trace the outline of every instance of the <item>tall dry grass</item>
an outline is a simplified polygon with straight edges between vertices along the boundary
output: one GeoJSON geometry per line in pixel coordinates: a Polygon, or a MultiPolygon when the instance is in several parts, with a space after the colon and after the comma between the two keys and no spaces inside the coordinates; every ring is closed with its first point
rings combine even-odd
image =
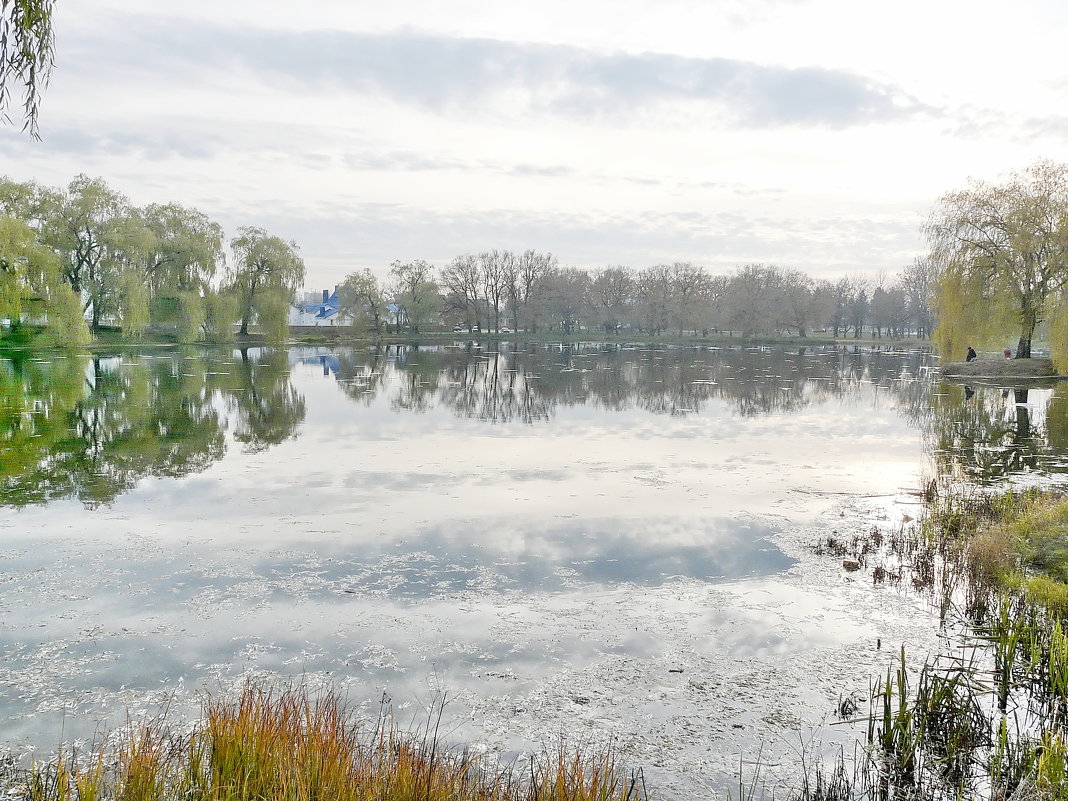
{"type": "Polygon", "coordinates": [[[119,744],[96,750],[88,757],[71,754],[8,775],[8,798],[30,801],[634,801],[648,796],[640,773],[627,772],[610,747],[596,752],[563,749],[504,769],[466,750],[447,746],[439,736],[440,713],[419,732],[402,731],[387,714],[370,724],[357,718],[336,692],[311,693],[300,688],[272,689],[248,685],[236,701],[214,700],[205,701],[201,722],[187,735],[159,722],[134,728],[119,744]]]}

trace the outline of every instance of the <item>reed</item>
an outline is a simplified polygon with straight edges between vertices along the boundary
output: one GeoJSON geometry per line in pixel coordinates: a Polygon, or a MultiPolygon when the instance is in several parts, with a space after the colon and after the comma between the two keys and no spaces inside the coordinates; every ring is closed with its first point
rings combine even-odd
{"type": "Polygon", "coordinates": [[[1068,498],[1036,491],[995,494],[974,489],[962,491],[932,481],[924,490],[926,513],[918,524],[887,532],[880,541],[867,534],[871,547],[860,547],[841,534],[816,549],[831,555],[864,553],[873,584],[895,583],[928,594],[955,646],[929,659],[914,672],[907,671],[904,649],[870,691],[868,715],[858,720],[867,723],[867,751],[855,761],[852,775],[837,767],[828,773],[818,763],[812,776],[807,772],[795,799],[814,801],[828,798],[885,801],[906,799],[1068,801],[1068,498]]]}
{"type": "Polygon", "coordinates": [[[47,762],[35,762],[18,775],[7,798],[29,801],[635,801],[649,797],[640,772],[628,772],[612,747],[594,750],[560,748],[550,754],[531,759],[522,767],[500,768],[469,751],[448,746],[439,736],[441,707],[420,732],[402,731],[389,714],[384,713],[371,725],[355,716],[336,692],[312,693],[302,688],[272,689],[248,685],[237,700],[206,700],[200,723],[187,735],[159,721],[133,728],[117,744],[94,751],[92,758],[79,760],[73,754],[47,762]]]}

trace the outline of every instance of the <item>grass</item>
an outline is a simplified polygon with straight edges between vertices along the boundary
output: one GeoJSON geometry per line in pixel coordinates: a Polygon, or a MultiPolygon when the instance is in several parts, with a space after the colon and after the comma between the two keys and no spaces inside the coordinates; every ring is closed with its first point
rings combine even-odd
{"type": "Polygon", "coordinates": [[[1068,801],[1068,497],[1047,491],[1011,492],[999,495],[931,483],[924,491],[925,513],[921,523],[898,531],[835,538],[819,543],[817,552],[860,560],[875,584],[894,583],[929,595],[955,645],[927,660],[918,671],[907,671],[904,650],[870,692],[868,714],[853,721],[867,723],[867,750],[849,775],[840,764],[822,775],[835,777],[833,782],[806,777],[797,798],[887,801],[894,799],[1068,801]]]}
{"type": "Polygon", "coordinates": [[[9,763],[1,769],[7,786],[6,798],[30,801],[629,801],[648,797],[641,774],[625,771],[612,747],[591,752],[561,749],[506,769],[477,754],[447,746],[439,736],[440,711],[418,732],[402,732],[387,713],[370,723],[358,719],[335,692],[312,694],[298,688],[276,691],[248,685],[237,700],[206,700],[201,721],[192,731],[183,732],[159,721],[132,729],[118,741],[83,754],[67,752],[48,762],[34,762],[26,770],[9,763]]]}

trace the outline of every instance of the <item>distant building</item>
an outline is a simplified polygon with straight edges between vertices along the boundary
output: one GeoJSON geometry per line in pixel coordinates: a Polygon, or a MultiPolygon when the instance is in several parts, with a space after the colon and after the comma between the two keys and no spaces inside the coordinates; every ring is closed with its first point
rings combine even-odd
{"type": "Polygon", "coordinates": [[[341,323],[338,295],[338,287],[334,286],[333,293],[328,290],[322,290],[321,298],[315,293],[306,294],[303,301],[291,305],[288,322],[290,326],[330,326],[341,323]]]}

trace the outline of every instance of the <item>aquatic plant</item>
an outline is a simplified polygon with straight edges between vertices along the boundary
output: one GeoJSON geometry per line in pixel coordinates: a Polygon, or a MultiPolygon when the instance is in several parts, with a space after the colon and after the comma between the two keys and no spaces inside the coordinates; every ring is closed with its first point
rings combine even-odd
{"type": "Polygon", "coordinates": [[[838,556],[837,544],[849,553],[866,555],[873,584],[893,583],[925,593],[938,608],[949,646],[910,673],[904,650],[871,689],[868,715],[850,720],[867,724],[867,747],[849,772],[840,758],[828,772],[819,762],[806,774],[795,797],[804,801],[828,799],[953,799],[1068,799],[1068,562],[1068,499],[1046,492],[1031,491],[1000,494],[931,482],[923,490],[926,513],[918,524],[886,532],[877,546],[871,533],[863,536],[872,548],[837,534],[816,551],[838,556]]]}

